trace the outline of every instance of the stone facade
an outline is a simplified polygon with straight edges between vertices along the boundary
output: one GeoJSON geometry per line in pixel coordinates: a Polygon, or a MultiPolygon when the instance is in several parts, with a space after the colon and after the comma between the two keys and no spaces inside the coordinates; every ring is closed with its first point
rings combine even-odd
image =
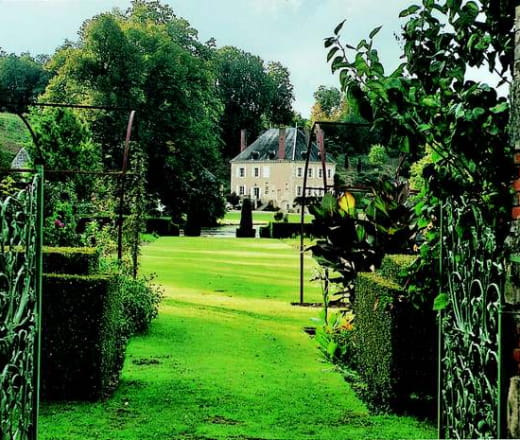
{"type": "MultiPolygon", "coordinates": [[[[231,161],[231,191],[242,197],[249,197],[258,209],[270,204],[285,211],[295,210],[294,203],[295,199],[303,195],[304,174],[305,166],[306,138],[304,133],[294,128],[288,129],[270,129],[231,161]]],[[[314,196],[323,195],[324,187],[323,166],[318,154],[318,147],[313,143],[307,174],[307,196],[314,196]]],[[[328,185],[332,184],[335,171],[335,163],[327,159],[325,163],[326,180],[328,185]]]]}

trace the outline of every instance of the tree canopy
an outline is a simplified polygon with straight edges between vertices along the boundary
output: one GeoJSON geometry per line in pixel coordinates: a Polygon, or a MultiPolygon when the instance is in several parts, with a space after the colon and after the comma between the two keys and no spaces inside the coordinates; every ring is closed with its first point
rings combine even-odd
{"type": "Polygon", "coordinates": [[[294,99],[293,89],[287,68],[276,62],[266,64],[261,58],[234,47],[226,46],[216,51],[215,62],[220,98],[224,106],[224,111],[221,119],[222,137],[224,144],[224,156],[229,159],[238,154],[240,146],[240,129],[246,129],[252,139],[263,129],[271,124],[278,125],[290,124],[293,119],[292,103],[294,99]]]}
{"type": "Polygon", "coordinates": [[[12,54],[7,54],[0,50],[0,100],[7,108],[21,111],[25,109],[24,104],[35,100],[37,96],[43,92],[49,80],[50,73],[44,69],[44,64],[46,57],[41,55],[34,58],[29,53],[24,53],[19,56],[12,54]]]}
{"type": "MultiPolygon", "coordinates": [[[[48,66],[55,74],[42,99],[51,101],[113,106],[128,111],[111,111],[93,112],[87,116],[91,124],[94,140],[102,145],[105,165],[120,168],[124,133],[129,110],[137,110],[138,132],[138,144],[148,159],[147,179],[149,192],[158,194],[173,214],[178,216],[187,209],[193,194],[205,192],[218,193],[218,183],[208,179],[208,175],[217,175],[221,166],[218,123],[222,107],[217,95],[216,82],[208,56],[208,48],[197,41],[196,32],[185,20],[177,18],[170,8],[158,2],[135,0],[126,12],[116,11],[101,14],[85,22],[81,28],[79,42],[60,49],[52,58],[48,66]]],[[[221,214],[223,202],[212,199],[217,205],[212,207],[217,217],[221,214]]],[[[212,221],[214,217],[210,216],[206,221],[212,221]]]]}

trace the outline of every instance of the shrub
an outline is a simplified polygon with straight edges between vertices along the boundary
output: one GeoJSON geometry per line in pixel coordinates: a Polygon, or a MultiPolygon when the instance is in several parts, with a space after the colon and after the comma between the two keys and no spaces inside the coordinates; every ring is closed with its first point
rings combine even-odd
{"type": "Polygon", "coordinates": [[[94,274],[98,272],[100,263],[100,256],[99,251],[95,248],[86,248],[48,247],[43,247],[43,273],[66,274],[70,274],[83,275],[94,274]]]}
{"type": "Polygon", "coordinates": [[[118,278],[119,289],[121,293],[123,317],[123,326],[125,334],[130,335],[147,331],[152,320],[157,316],[159,304],[162,297],[162,292],[159,287],[151,283],[153,277],[143,277],[135,279],[121,274],[118,278]]]}
{"type": "Polygon", "coordinates": [[[155,233],[161,236],[179,236],[179,226],[172,222],[171,218],[167,217],[150,217],[145,219],[146,225],[146,233],[155,233]]]}
{"type": "Polygon", "coordinates": [[[436,381],[435,348],[435,313],[429,309],[419,309],[413,306],[406,296],[405,290],[396,283],[413,260],[414,256],[399,255],[385,257],[379,273],[358,273],[355,285],[356,296],[353,305],[355,317],[354,341],[356,354],[356,364],[361,377],[367,385],[362,397],[372,409],[379,411],[396,410],[411,410],[422,415],[430,415],[434,412],[432,404],[436,381]]]}
{"type": "MultiPolygon", "coordinates": [[[[279,223],[271,223],[271,234],[272,238],[289,238],[300,234],[301,230],[301,223],[285,222],[279,223]]],[[[304,224],[304,235],[312,235],[313,229],[312,225],[308,224],[304,224]]]]}
{"type": "Polygon", "coordinates": [[[356,353],[356,362],[360,375],[367,384],[366,394],[364,398],[372,409],[385,411],[391,409],[397,399],[396,387],[397,383],[396,348],[396,337],[395,332],[397,315],[393,300],[403,293],[401,288],[396,284],[386,280],[374,273],[358,273],[355,285],[356,289],[356,298],[354,302],[354,311],[356,318],[355,340],[357,348],[356,353]]]}
{"type": "Polygon", "coordinates": [[[387,153],[385,147],[379,144],[375,144],[371,146],[368,156],[368,162],[372,165],[381,167],[386,164],[389,158],[387,153]]]}
{"type": "Polygon", "coordinates": [[[93,400],[108,396],[118,384],[120,371],[123,364],[126,339],[123,333],[121,310],[121,298],[114,277],[46,274],[43,278],[42,347],[41,391],[44,399],[93,400]]]}
{"type": "Polygon", "coordinates": [[[260,238],[271,238],[271,223],[267,224],[269,225],[261,226],[259,228],[259,234],[260,238]]]}

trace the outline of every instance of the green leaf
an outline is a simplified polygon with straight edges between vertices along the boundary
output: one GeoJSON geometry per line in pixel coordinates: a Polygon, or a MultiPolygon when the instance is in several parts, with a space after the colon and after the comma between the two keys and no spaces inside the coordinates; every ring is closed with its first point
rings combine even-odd
{"type": "Polygon", "coordinates": [[[383,26],[379,26],[375,28],[370,32],[369,37],[371,39],[373,39],[381,29],[382,27],[383,26]]]}
{"type": "Polygon", "coordinates": [[[426,96],[421,100],[421,104],[427,107],[431,107],[430,108],[439,106],[438,105],[438,104],[434,97],[430,96],[426,96]]]}
{"type": "Polygon", "coordinates": [[[437,151],[433,150],[431,154],[431,159],[432,163],[436,163],[440,162],[443,158],[437,151]]]}
{"type": "Polygon", "coordinates": [[[474,119],[476,119],[480,117],[485,114],[485,112],[484,108],[480,107],[477,107],[472,110],[472,115],[474,119]]]}
{"type": "Polygon", "coordinates": [[[337,35],[338,35],[341,30],[343,26],[346,21],[346,19],[344,20],[338,24],[334,30],[334,34],[337,35]]]}
{"type": "Polygon", "coordinates": [[[498,114],[508,110],[509,108],[509,103],[506,101],[503,102],[491,108],[490,109],[491,112],[495,114],[498,114]]]}
{"type": "Polygon", "coordinates": [[[329,37],[324,40],[324,47],[327,48],[333,45],[337,40],[335,37],[329,37]]]}
{"type": "Polygon", "coordinates": [[[338,345],[336,342],[332,341],[330,341],[327,347],[327,353],[331,358],[334,357],[335,354],[338,347],[338,345]]]}
{"type": "Polygon", "coordinates": [[[331,49],[330,50],[327,55],[327,63],[329,62],[339,49],[340,48],[336,46],[331,49]]]}
{"type": "Polygon", "coordinates": [[[357,51],[359,51],[363,48],[368,48],[368,44],[366,40],[364,39],[358,43],[358,44],[356,48],[357,51]]]}
{"type": "Polygon", "coordinates": [[[420,8],[420,6],[416,5],[412,5],[406,9],[401,11],[399,15],[399,19],[400,18],[406,17],[413,14],[419,10],[420,8]]]}
{"type": "Polygon", "coordinates": [[[403,136],[403,137],[401,140],[400,148],[401,152],[405,153],[409,153],[410,151],[410,141],[408,137],[407,136],[403,136]]]}
{"type": "Polygon", "coordinates": [[[441,293],[435,298],[433,308],[434,311],[440,311],[444,309],[448,306],[449,302],[449,298],[447,294],[443,293],[441,293]]]}

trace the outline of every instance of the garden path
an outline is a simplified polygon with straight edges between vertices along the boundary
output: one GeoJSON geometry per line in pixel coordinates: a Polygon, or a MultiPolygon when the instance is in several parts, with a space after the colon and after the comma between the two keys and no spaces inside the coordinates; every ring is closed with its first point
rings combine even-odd
{"type": "MultiPolygon", "coordinates": [[[[131,340],[120,387],[114,396],[105,403],[57,405],[46,408],[43,424],[47,429],[41,440],[116,439],[206,440],[211,439],[327,440],[381,438],[433,438],[437,434],[431,425],[406,417],[370,415],[338,373],[322,362],[315,344],[302,330],[319,310],[290,306],[298,294],[298,253],[294,247],[277,240],[172,237],[162,238],[143,248],[142,271],[157,273],[157,280],[165,290],[159,318],[155,320],[149,333],[131,340]],[[60,423],[67,427],[67,416],[72,427],[60,429],[60,423]],[[52,414],[58,422],[50,423],[52,414]]],[[[320,300],[319,286],[308,286],[306,292],[310,301],[320,300]]]]}

